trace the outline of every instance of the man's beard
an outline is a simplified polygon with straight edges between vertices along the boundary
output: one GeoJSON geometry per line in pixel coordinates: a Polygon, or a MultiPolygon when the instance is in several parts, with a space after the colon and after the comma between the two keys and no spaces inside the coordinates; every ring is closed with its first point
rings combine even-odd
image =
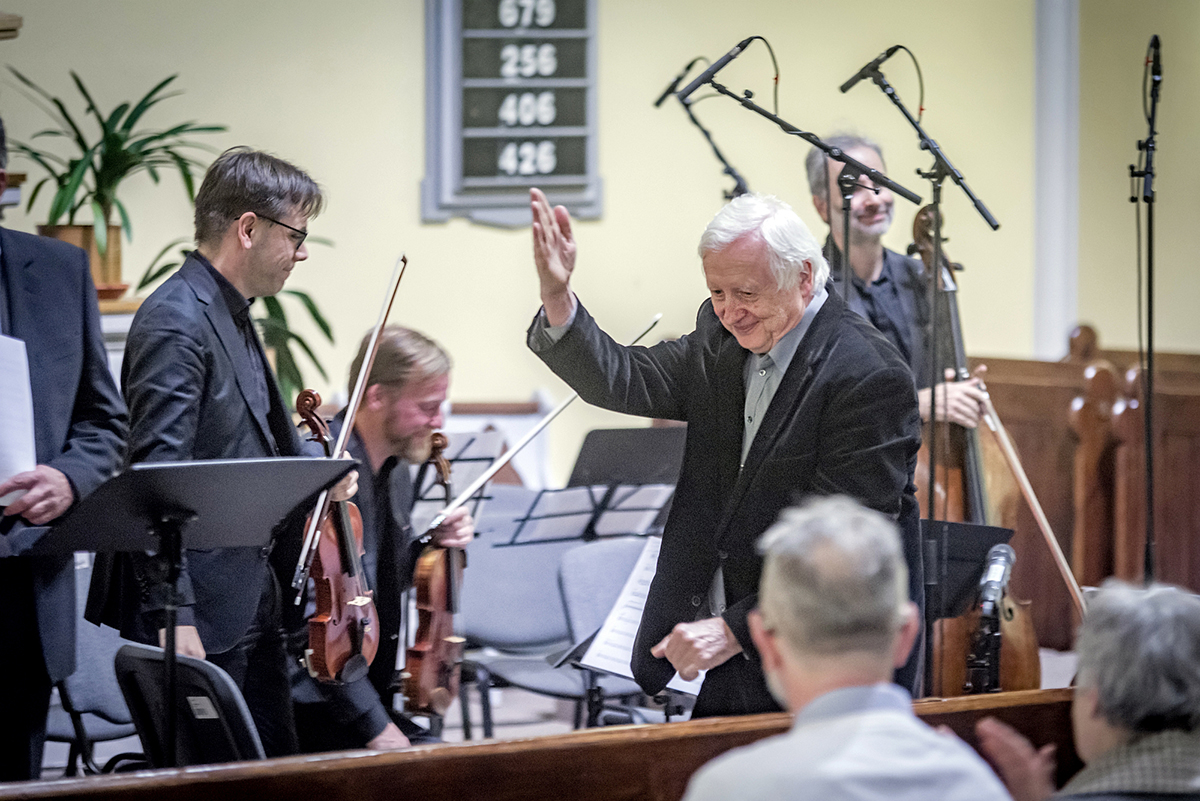
{"type": "Polygon", "coordinates": [[[894,209],[889,209],[886,219],[868,226],[859,224],[852,218],[851,223],[850,235],[852,244],[872,244],[888,232],[893,221],[894,209]]]}
{"type": "Polygon", "coordinates": [[[399,455],[412,464],[422,464],[430,458],[432,450],[432,431],[424,430],[408,437],[400,448],[399,455]]]}

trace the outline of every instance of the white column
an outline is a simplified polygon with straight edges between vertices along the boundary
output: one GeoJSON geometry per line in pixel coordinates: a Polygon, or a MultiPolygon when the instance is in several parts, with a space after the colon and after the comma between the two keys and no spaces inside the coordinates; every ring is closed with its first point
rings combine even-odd
{"type": "Polygon", "coordinates": [[[1066,354],[1068,334],[1077,323],[1079,88],[1079,0],[1036,0],[1035,15],[1035,265],[1033,336],[1035,358],[1057,360],[1066,354]]]}

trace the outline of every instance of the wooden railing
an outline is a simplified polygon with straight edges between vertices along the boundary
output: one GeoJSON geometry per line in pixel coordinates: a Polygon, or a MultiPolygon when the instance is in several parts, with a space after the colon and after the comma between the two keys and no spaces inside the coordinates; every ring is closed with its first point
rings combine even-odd
{"type": "MultiPolygon", "coordinates": [[[[785,713],[656,725],[600,728],[535,739],[419,747],[396,752],[354,752],[77,779],[0,785],[0,799],[77,799],[133,801],[167,798],[173,801],[226,801],[245,798],[266,801],[391,801],[396,799],[498,801],[612,801],[616,800],[675,801],[681,797],[692,774],[703,764],[723,752],[787,730],[791,720],[785,713]]],[[[914,705],[918,715],[933,726],[943,725],[973,745],[975,722],[991,714],[1030,736],[1035,745],[1057,744],[1060,784],[1078,769],[1070,728],[1070,690],[1043,690],[920,702],[914,705]]]]}

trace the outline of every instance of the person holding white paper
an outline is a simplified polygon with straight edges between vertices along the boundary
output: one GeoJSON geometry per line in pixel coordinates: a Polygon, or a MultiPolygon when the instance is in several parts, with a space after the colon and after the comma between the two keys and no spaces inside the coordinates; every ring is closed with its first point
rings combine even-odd
{"type": "MultiPolygon", "coordinates": [[[[52,684],[75,670],[75,595],[73,554],[37,558],[14,554],[16,541],[31,542],[37,532],[28,529],[51,524],[113,474],[122,461],[127,430],[127,413],[109,370],[99,322],[97,299],[85,251],[61,242],[0,228],[0,333],[21,340],[26,348],[37,465],[0,482],[0,498],[19,491],[0,516],[0,603],[6,611],[0,629],[6,656],[0,660],[0,684],[6,694],[0,721],[0,782],[39,777],[52,684]]],[[[0,194],[7,183],[3,126],[0,122],[0,194]]],[[[7,372],[4,381],[21,380],[7,372]]]]}

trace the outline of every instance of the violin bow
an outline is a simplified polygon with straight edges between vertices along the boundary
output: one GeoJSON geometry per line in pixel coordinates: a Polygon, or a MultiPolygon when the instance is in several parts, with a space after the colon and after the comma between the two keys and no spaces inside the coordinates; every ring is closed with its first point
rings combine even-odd
{"type": "MultiPolygon", "coordinates": [[[[376,324],[370,336],[366,354],[356,380],[355,387],[348,405],[343,425],[333,451],[335,458],[339,457],[345,450],[354,426],[355,417],[362,400],[375,358],[380,334],[388,319],[407,265],[406,256],[402,254],[395,264],[388,291],[376,324]]],[[[323,490],[318,497],[315,511],[307,528],[291,585],[297,593],[293,603],[299,605],[303,596],[302,590],[306,584],[316,550],[315,545],[321,519],[329,505],[329,490],[323,490]]]]}

